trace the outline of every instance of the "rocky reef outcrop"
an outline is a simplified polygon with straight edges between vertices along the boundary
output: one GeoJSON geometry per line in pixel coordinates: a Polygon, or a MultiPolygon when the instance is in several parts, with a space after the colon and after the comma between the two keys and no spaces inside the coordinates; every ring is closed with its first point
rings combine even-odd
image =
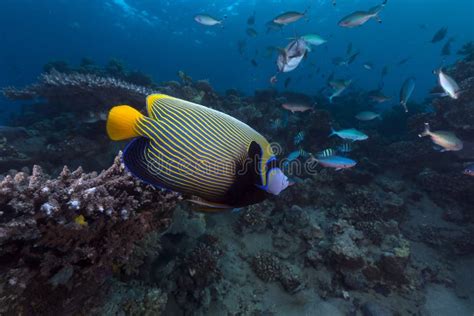
{"type": "Polygon", "coordinates": [[[5,176],[0,183],[0,256],[2,264],[0,270],[1,286],[0,290],[1,312],[20,314],[59,314],[86,311],[96,304],[112,275],[131,274],[143,263],[144,253],[159,249],[159,243],[143,252],[138,251],[141,243],[149,233],[166,230],[170,224],[174,206],[179,199],[176,194],[157,190],[141,183],[125,172],[118,156],[113,165],[100,173],[86,173],[79,169],[71,172],[66,166],[57,178],[51,178],[38,166],[34,166],[31,172],[13,172],[5,176]]]}

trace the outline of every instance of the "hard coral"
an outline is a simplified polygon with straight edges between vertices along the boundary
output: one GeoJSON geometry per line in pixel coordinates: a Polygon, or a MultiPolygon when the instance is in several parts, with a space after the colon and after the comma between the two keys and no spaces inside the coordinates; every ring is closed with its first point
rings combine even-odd
{"type": "Polygon", "coordinates": [[[439,173],[431,169],[425,169],[419,173],[416,179],[419,185],[428,192],[435,201],[442,204],[448,204],[452,201],[455,201],[459,203],[466,204],[471,206],[474,201],[474,189],[472,185],[473,182],[471,178],[467,177],[462,174],[452,172],[445,174],[439,173]]]}
{"type": "MultiPolygon", "coordinates": [[[[136,105],[143,104],[146,96],[157,92],[157,91],[112,77],[99,76],[94,74],[78,73],[66,73],[53,70],[41,75],[37,83],[29,86],[20,90],[10,87],[3,89],[3,94],[8,98],[12,100],[23,100],[41,98],[45,98],[50,101],[57,102],[62,100],[64,104],[72,104],[75,98],[82,98],[82,106],[86,97],[93,99],[85,104],[97,103],[103,107],[107,105],[111,106],[127,100],[132,104],[136,105]]],[[[81,106],[80,110],[85,110],[81,106]]],[[[93,110],[97,110],[96,106],[93,110]]]]}
{"type": "Polygon", "coordinates": [[[166,304],[168,300],[167,294],[162,291],[161,289],[148,286],[136,282],[124,283],[115,281],[107,292],[104,304],[100,307],[93,310],[91,314],[102,315],[120,315],[149,316],[162,315],[166,307],[166,304]]]}
{"type": "Polygon", "coordinates": [[[6,286],[1,289],[0,300],[5,308],[3,312],[35,314],[42,314],[47,311],[61,314],[67,311],[75,313],[87,308],[87,302],[95,301],[98,287],[113,273],[128,265],[137,242],[152,230],[162,230],[168,227],[174,206],[178,199],[176,194],[161,192],[136,180],[126,173],[118,156],[112,166],[99,174],[95,173],[86,174],[81,169],[71,172],[66,167],[57,179],[48,179],[39,166],[34,167],[31,175],[21,172],[13,176],[6,176],[0,184],[0,258],[2,262],[0,277],[6,286]],[[79,224],[75,219],[81,214],[84,218],[84,225],[79,224]]]}
{"type": "Polygon", "coordinates": [[[251,260],[251,265],[252,269],[259,278],[265,282],[269,282],[274,281],[280,279],[282,266],[281,265],[280,260],[269,252],[264,251],[254,256],[251,260]]]}
{"type": "Polygon", "coordinates": [[[239,218],[237,222],[235,227],[237,232],[261,232],[265,230],[267,226],[268,222],[268,211],[266,211],[266,207],[271,206],[269,203],[263,203],[261,204],[256,204],[248,207],[240,213],[239,218]]]}
{"type": "Polygon", "coordinates": [[[199,307],[203,306],[207,307],[210,302],[210,289],[213,288],[222,277],[221,271],[219,267],[219,259],[222,253],[213,237],[207,236],[204,240],[200,242],[188,253],[184,257],[180,259],[175,269],[174,274],[176,285],[175,298],[185,312],[190,313],[199,307]]]}

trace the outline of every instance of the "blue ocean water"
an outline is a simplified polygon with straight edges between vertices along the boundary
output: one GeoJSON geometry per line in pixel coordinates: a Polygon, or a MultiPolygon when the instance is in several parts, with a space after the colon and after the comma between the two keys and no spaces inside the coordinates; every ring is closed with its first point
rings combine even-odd
{"type": "Polygon", "coordinates": [[[446,58],[447,65],[456,58],[455,53],[461,45],[474,37],[472,22],[474,4],[471,0],[447,1],[442,0],[424,1],[401,0],[389,2],[381,14],[382,24],[370,21],[360,28],[344,29],[336,25],[339,20],[351,12],[379,4],[379,0],[353,1],[339,0],[334,8],[331,0],[307,1],[168,1],[146,0],[73,1],[61,0],[2,0],[0,14],[0,86],[27,84],[35,79],[45,63],[52,60],[65,60],[73,64],[85,56],[101,64],[113,57],[121,60],[131,68],[141,70],[151,75],[158,82],[176,78],[176,71],[181,70],[196,78],[208,79],[218,91],[235,88],[250,94],[256,89],[268,88],[270,76],[276,71],[275,54],[270,58],[264,58],[266,46],[284,47],[288,42],[287,38],[308,33],[317,33],[328,40],[327,44],[316,48],[299,69],[286,75],[292,77],[292,90],[309,93],[318,91],[326,83],[321,74],[329,75],[334,69],[337,75],[354,79],[355,86],[370,90],[378,86],[381,70],[386,65],[391,66],[385,84],[388,93],[396,95],[403,80],[409,76],[417,77],[416,99],[423,99],[435,81],[432,71],[443,63],[440,54],[443,43],[428,43],[439,28],[448,26],[448,37],[454,37],[452,48],[453,55],[446,58]],[[286,27],[280,32],[266,33],[265,23],[284,11],[303,11],[309,7],[308,18],[286,27]],[[331,61],[334,57],[343,56],[349,42],[360,54],[356,62],[348,67],[335,68],[331,61]],[[206,13],[219,18],[227,16],[222,28],[199,25],[192,18],[198,13],[206,13]],[[247,20],[255,11],[256,38],[246,35],[247,20]],[[238,54],[238,40],[246,40],[244,57],[238,54]],[[368,72],[361,65],[369,60],[375,68],[368,72]],[[410,58],[405,65],[396,65],[403,58],[410,58]],[[320,67],[320,75],[306,77],[320,67]],[[258,68],[249,63],[253,58],[258,64],[258,68]]]}

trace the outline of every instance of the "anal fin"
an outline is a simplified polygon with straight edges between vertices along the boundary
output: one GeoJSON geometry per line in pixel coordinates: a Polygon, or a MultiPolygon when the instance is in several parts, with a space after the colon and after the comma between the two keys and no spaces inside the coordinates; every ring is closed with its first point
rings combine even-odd
{"type": "Polygon", "coordinates": [[[193,198],[195,199],[188,199],[187,201],[192,203],[195,205],[195,209],[196,211],[207,212],[213,213],[232,209],[236,207],[229,205],[226,204],[207,201],[203,199],[197,198],[193,198]]]}

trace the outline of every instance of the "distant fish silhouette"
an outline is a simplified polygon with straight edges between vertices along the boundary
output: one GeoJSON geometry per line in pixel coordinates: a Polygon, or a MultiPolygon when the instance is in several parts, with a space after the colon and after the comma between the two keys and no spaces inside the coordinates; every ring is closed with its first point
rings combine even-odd
{"type": "Polygon", "coordinates": [[[447,33],[448,29],[447,27],[443,27],[437,31],[434,35],[431,41],[431,43],[436,43],[444,39],[447,33]]]}

